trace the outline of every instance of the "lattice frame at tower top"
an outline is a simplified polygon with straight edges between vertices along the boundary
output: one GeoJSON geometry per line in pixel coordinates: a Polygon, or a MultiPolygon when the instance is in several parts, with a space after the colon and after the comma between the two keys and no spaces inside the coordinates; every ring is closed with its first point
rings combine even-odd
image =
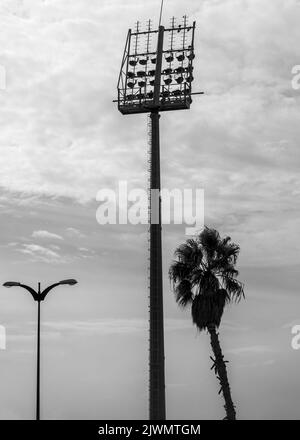
{"type": "Polygon", "coordinates": [[[165,111],[185,109],[189,109],[192,102],[193,62],[195,57],[194,50],[194,38],[196,22],[189,26],[186,15],[177,25],[174,16],[168,29],[162,26],[152,31],[151,20],[148,21],[146,30],[142,31],[138,21],[134,32],[129,28],[122,61],[118,83],[118,109],[123,114],[149,113],[155,108],[160,111],[165,111]],[[159,102],[154,100],[155,82],[159,80],[159,102]],[[159,32],[163,32],[163,43],[160,54],[157,42],[159,32]],[[160,56],[160,62],[157,61],[160,56]]]}

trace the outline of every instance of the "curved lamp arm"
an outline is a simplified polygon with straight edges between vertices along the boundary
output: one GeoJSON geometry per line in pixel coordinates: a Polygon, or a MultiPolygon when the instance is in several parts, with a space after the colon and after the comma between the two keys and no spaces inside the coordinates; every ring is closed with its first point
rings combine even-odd
{"type": "Polygon", "coordinates": [[[39,297],[37,292],[32,288],[26,285],[20,283],[19,286],[25,289],[30,292],[33,297],[35,301],[38,301],[39,297]]]}
{"type": "Polygon", "coordinates": [[[40,300],[44,300],[46,296],[52,289],[61,284],[60,282],[56,283],[55,283],[49,286],[44,290],[40,293],[39,298],[40,300]]]}

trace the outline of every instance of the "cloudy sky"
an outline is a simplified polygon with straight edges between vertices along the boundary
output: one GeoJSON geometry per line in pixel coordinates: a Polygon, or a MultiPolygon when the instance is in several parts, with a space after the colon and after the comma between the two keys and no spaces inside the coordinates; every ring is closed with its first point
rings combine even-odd
{"type": "MultiPolygon", "coordinates": [[[[112,100],[116,98],[116,85],[127,32],[138,18],[144,24],[149,17],[157,24],[160,2],[140,0],[1,0],[0,64],[6,73],[6,88],[0,91],[0,191],[1,224],[0,233],[1,283],[11,279],[35,286],[39,280],[45,286],[60,279],[74,277],[79,281],[77,286],[56,288],[42,305],[42,418],[57,419],[147,419],[147,233],[145,225],[100,225],[96,222],[97,192],[104,188],[116,189],[120,180],[127,181],[129,188],[145,188],[147,181],[147,119],[145,115],[122,117],[112,100]]],[[[241,280],[245,282],[246,300],[226,310],[221,328],[221,341],[229,366],[229,375],[239,418],[299,418],[300,385],[299,380],[300,352],[291,348],[291,326],[300,323],[300,299],[298,284],[300,241],[299,116],[300,92],[291,87],[292,67],[300,64],[300,1],[294,0],[166,0],[163,21],[167,25],[172,14],[180,18],[184,13],[197,22],[194,90],[205,90],[205,95],[195,98],[190,110],[163,114],[161,120],[162,185],[166,188],[203,188],[205,192],[205,222],[241,245],[239,265],[241,280]]],[[[175,247],[185,239],[185,226],[165,226],[163,234],[167,412],[169,419],[223,418],[223,406],[211,367],[209,341],[206,334],[198,334],[191,322],[189,313],[178,310],[170,290],[167,273],[175,247]]],[[[0,293],[0,322],[7,330],[7,350],[0,350],[0,418],[34,418],[36,305],[25,291],[1,288],[0,293]]]]}

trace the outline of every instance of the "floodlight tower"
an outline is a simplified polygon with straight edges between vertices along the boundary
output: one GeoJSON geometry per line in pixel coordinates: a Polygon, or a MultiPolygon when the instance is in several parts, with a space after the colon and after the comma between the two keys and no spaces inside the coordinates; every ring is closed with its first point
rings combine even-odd
{"type": "Polygon", "coordinates": [[[149,221],[150,239],[150,315],[149,382],[149,417],[153,420],[164,420],[166,416],[165,403],[164,339],[163,310],[163,288],[162,265],[160,175],[160,145],[159,126],[160,112],[184,109],[189,109],[192,102],[192,92],[195,22],[189,26],[185,15],[179,24],[172,18],[170,26],[166,28],[161,25],[153,31],[150,19],[145,30],[141,30],[139,21],[134,31],[129,28],[122,61],[118,83],[118,109],[123,115],[143,113],[150,113],[149,127],[150,135],[149,151],[150,155],[149,221]],[[145,49],[140,48],[143,40],[145,49]]]}

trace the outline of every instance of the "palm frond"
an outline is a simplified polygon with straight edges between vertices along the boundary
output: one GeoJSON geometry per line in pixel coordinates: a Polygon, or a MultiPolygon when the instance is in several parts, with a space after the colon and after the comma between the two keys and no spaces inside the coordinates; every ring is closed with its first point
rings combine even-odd
{"type": "Polygon", "coordinates": [[[215,255],[219,247],[220,243],[220,237],[219,233],[215,229],[211,229],[206,226],[205,227],[201,233],[199,234],[198,239],[200,243],[202,248],[205,252],[208,260],[211,260],[215,255]]]}
{"type": "Polygon", "coordinates": [[[201,263],[202,257],[202,251],[198,244],[196,240],[192,239],[188,239],[187,241],[176,249],[175,254],[181,262],[190,265],[198,265],[201,263]]]}
{"type": "Polygon", "coordinates": [[[240,251],[240,247],[236,244],[232,242],[231,241],[230,237],[226,237],[225,239],[221,240],[218,250],[218,256],[220,259],[224,259],[224,261],[232,262],[235,265],[240,251]]]}
{"type": "Polygon", "coordinates": [[[202,268],[198,268],[197,266],[191,273],[190,279],[192,286],[200,286],[200,284],[205,272],[202,268]]]}
{"type": "Polygon", "coordinates": [[[218,267],[219,272],[220,274],[223,278],[228,277],[235,278],[239,275],[239,271],[235,268],[233,264],[228,264],[218,267]]]}
{"type": "Polygon", "coordinates": [[[193,295],[191,287],[191,283],[187,280],[181,280],[177,285],[175,289],[175,295],[176,301],[180,306],[185,307],[193,301],[193,295]]]}
{"type": "Polygon", "coordinates": [[[240,299],[244,297],[244,288],[243,284],[239,281],[235,279],[230,277],[225,277],[224,282],[225,288],[231,300],[238,302],[240,301],[240,299]]]}
{"type": "Polygon", "coordinates": [[[193,269],[193,267],[187,264],[180,261],[173,261],[169,269],[169,278],[172,283],[176,285],[176,283],[177,283],[184,279],[188,279],[193,269]]]}

